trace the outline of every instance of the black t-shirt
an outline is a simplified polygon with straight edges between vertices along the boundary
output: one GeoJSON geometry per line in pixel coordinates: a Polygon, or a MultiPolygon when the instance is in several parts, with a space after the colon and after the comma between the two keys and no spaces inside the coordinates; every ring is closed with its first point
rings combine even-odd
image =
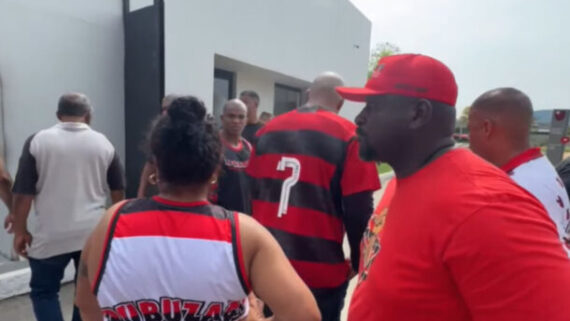
{"type": "Polygon", "coordinates": [[[256,137],[255,136],[258,130],[263,127],[263,124],[258,122],[259,123],[251,124],[247,124],[244,129],[242,133],[242,137],[246,139],[246,140],[254,145],[255,145],[256,141],[256,137]]]}
{"type": "Polygon", "coordinates": [[[250,214],[251,213],[250,204],[250,197],[248,177],[245,172],[251,154],[252,148],[248,141],[242,138],[238,147],[233,147],[224,141],[223,162],[222,171],[219,178],[217,187],[211,200],[221,206],[229,210],[250,214]]]}

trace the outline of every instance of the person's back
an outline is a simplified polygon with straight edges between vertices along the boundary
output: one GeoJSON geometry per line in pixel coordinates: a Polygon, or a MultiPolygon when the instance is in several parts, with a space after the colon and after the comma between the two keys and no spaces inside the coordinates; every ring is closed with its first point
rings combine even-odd
{"type": "MultiPolygon", "coordinates": [[[[123,173],[119,159],[112,145],[104,135],[92,130],[89,126],[92,108],[86,96],[78,93],[63,94],[58,104],[57,116],[61,123],[31,135],[24,144],[13,189],[14,195],[13,207],[14,217],[14,247],[17,253],[28,258],[31,270],[30,293],[36,317],[39,321],[47,320],[54,321],[63,320],[58,298],[58,294],[65,269],[69,262],[73,261],[77,270],[82,248],[89,234],[104,214],[107,200],[107,192],[110,192],[111,200],[114,204],[124,198],[123,173]],[[29,232],[27,226],[28,216],[33,203],[35,210],[29,232]]],[[[78,309],[74,309],[73,321],[80,320],[78,309]]]]}
{"type": "Polygon", "coordinates": [[[396,193],[391,202],[380,238],[380,248],[366,272],[367,278],[359,283],[351,305],[350,320],[360,320],[366,315],[368,319],[399,320],[416,320],[417,315],[424,315],[426,320],[476,320],[486,315],[491,320],[510,320],[524,312],[501,309],[507,301],[523,308],[531,298],[534,305],[543,307],[543,318],[564,314],[564,306],[560,301],[565,285],[570,284],[570,272],[565,264],[567,260],[555,237],[556,231],[539,202],[517,185],[498,169],[465,150],[457,150],[448,152],[410,177],[399,179],[396,193]],[[485,288],[494,280],[508,286],[489,291],[485,288]],[[530,297],[521,294],[525,291],[542,291],[530,297]],[[541,274],[540,278],[527,279],[528,273],[541,274]],[[538,239],[541,244],[540,248],[534,245],[538,239]],[[513,269],[502,264],[518,267],[513,269]],[[557,283],[562,277],[564,284],[557,283]]]}
{"type": "Polygon", "coordinates": [[[344,231],[342,219],[341,186],[342,171],[349,143],[354,136],[355,126],[332,112],[320,109],[301,108],[275,118],[259,131],[255,151],[255,157],[250,160],[250,174],[255,181],[252,196],[253,217],[270,230],[284,248],[285,252],[301,277],[312,288],[325,288],[338,286],[345,282],[350,268],[344,257],[342,246],[344,231]],[[263,164],[276,164],[275,169],[263,164]]]}
{"type": "Polygon", "coordinates": [[[80,264],[76,300],[84,321],[133,319],[158,320],[240,320],[249,312],[248,293],[252,291],[273,307],[278,320],[319,321],[320,317],[314,298],[290,265],[278,244],[256,221],[246,215],[226,210],[207,201],[213,178],[217,176],[221,160],[222,144],[213,122],[206,118],[206,108],[200,100],[189,95],[175,99],[168,111],[155,122],[150,135],[151,158],[157,167],[159,195],[152,199],[126,201],[109,209],[85,245],[80,264]]]}
{"type": "Polygon", "coordinates": [[[273,234],[283,248],[293,266],[315,295],[324,321],[339,321],[349,278],[357,271],[360,258],[360,242],[373,208],[373,192],[381,187],[375,163],[364,162],[358,157],[359,145],[356,136],[354,124],[337,115],[344,102],[334,89],[344,83],[338,74],[327,72],[316,77],[308,91],[308,101],[303,107],[275,118],[257,133],[256,142],[247,171],[251,178],[252,208],[253,216],[273,234]],[[350,260],[346,260],[342,245],[345,232],[350,246],[350,260]]]}
{"type": "Polygon", "coordinates": [[[38,241],[42,238],[46,238],[46,244],[36,243],[34,245],[57,249],[68,246],[81,247],[89,233],[101,217],[105,209],[107,193],[107,170],[115,156],[114,148],[105,136],[91,129],[87,124],[79,123],[60,123],[50,128],[39,132],[29,139],[29,152],[34,157],[37,170],[38,179],[36,184],[37,194],[35,198],[36,219],[38,224],[35,236],[38,241]],[[70,237],[78,239],[70,242],[70,237]],[[59,239],[64,241],[53,243],[59,239]]]}
{"type": "Polygon", "coordinates": [[[159,320],[165,317],[173,317],[177,314],[192,316],[197,319],[208,317],[221,320],[237,320],[244,316],[248,307],[247,296],[250,290],[243,264],[241,245],[239,241],[239,223],[238,214],[206,202],[184,203],[174,202],[158,197],[128,201],[118,208],[111,221],[106,243],[102,253],[107,253],[95,278],[93,288],[105,316],[111,319],[127,318],[126,311],[136,311],[137,315],[148,318],[152,316],[159,320]]]}

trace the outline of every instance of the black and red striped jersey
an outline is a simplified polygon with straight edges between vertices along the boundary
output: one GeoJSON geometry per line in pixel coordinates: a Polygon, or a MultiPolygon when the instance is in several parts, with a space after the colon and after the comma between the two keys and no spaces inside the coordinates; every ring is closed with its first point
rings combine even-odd
{"type": "Polygon", "coordinates": [[[104,321],[132,320],[240,320],[247,314],[248,308],[247,296],[250,290],[249,283],[245,275],[245,267],[240,243],[238,214],[205,202],[183,203],[156,197],[150,199],[138,199],[125,202],[115,213],[108,228],[105,245],[101,255],[100,267],[91,287],[102,309],[104,321]]]}
{"type": "Polygon", "coordinates": [[[252,183],[251,191],[253,216],[270,231],[280,244],[296,270],[309,287],[313,289],[338,287],[346,281],[349,271],[349,265],[343,252],[342,244],[345,231],[342,219],[343,213],[343,197],[365,191],[373,191],[379,188],[380,184],[375,164],[364,162],[359,158],[354,124],[332,112],[317,108],[302,108],[282,115],[272,120],[257,133],[257,143],[254,148],[247,171],[252,183]]]}

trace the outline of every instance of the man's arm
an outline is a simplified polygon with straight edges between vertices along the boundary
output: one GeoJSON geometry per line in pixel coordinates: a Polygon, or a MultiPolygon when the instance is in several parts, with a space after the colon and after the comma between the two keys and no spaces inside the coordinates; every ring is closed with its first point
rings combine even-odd
{"type": "Polygon", "coordinates": [[[344,207],[342,219],[346,230],[351,252],[350,254],[351,260],[351,265],[354,272],[358,271],[360,259],[360,243],[368,222],[373,211],[373,191],[366,191],[343,197],[343,205],[344,207]]]}
{"type": "Polygon", "coordinates": [[[123,169],[117,154],[115,153],[113,158],[108,168],[107,173],[107,181],[109,188],[111,191],[111,199],[113,205],[124,199],[125,196],[124,193],[125,186],[124,181],[124,174],[123,169]]]}
{"type": "Polygon", "coordinates": [[[14,248],[17,253],[23,256],[27,256],[27,252],[26,247],[31,245],[32,238],[27,229],[27,219],[34,199],[37,192],[36,186],[39,176],[36,165],[36,160],[31,150],[32,141],[35,135],[31,135],[25,142],[21,156],[20,156],[18,169],[12,192],[13,192],[13,199],[12,210],[14,222],[14,248]]]}
{"type": "Polygon", "coordinates": [[[31,246],[32,237],[27,228],[27,221],[34,197],[33,195],[14,194],[12,210],[13,210],[14,220],[14,249],[18,254],[22,256],[27,257],[27,247],[31,246]]]}
{"type": "Polygon", "coordinates": [[[353,139],[348,146],[341,182],[341,187],[343,198],[343,211],[342,218],[346,229],[351,251],[351,265],[354,272],[358,271],[360,256],[360,245],[361,239],[371,215],[373,211],[373,193],[380,188],[380,181],[375,163],[362,161],[359,156],[359,145],[357,140],[353,139]]]}

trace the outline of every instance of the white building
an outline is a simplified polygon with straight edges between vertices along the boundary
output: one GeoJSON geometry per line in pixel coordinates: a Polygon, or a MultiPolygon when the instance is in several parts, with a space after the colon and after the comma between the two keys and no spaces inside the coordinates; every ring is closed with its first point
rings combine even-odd
{"type": "MultiPolygon", "coordinates": [[[[216,116],[223,101],[246,89],[256,90],[261,97],[260,110],[278,114],[301,104],[303,94],[310,81],[320,72],[330,70],[340,73],[349,85],[362,85],[366,78],[371,24],[348,0],[207,0],[154,0],[0,0],[0,36],[1,122],[0,131],[3,155],[12,174],[16,172],[19,154],[26,138],[33,133],[54,123],[57,99],[63,92],[78,91],[88,94],[95,108],[93,127],[107,135],[117,149],[127,168],[128,194],[133,195],[144,159],[140,146],[141,139],[148,128],[149,122],[158,112],[160,98],[166,93],[192,94],[202,98],[216,116]]],[[[0,254],[7,256],[11,247],[11,237],[0,231],[0,254]]],[[[352,120],[361,106],[347,103],[341,114],[352,120]]]]}

